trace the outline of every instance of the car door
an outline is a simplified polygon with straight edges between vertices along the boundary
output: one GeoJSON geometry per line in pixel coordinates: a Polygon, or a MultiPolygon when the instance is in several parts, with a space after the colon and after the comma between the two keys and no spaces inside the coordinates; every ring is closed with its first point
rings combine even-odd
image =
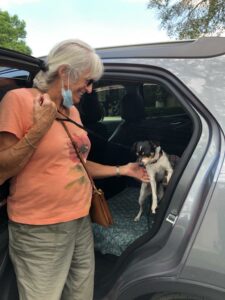
{"type": "MultiPolygon", "coordinates": [[[[194,129],[192,137],[181,158],[178,168],[173,176],[164,200],[169,200],[169,205],[165,212],[157,232],[138,240],[124,252],[113,269],[107,268],[106,280],[101,280],[96,289],[96,299],[144,299],[224,299],[224,264],[222,263],[224,255],[224,239],[221,233],[224,232],[224,203],[223,199],[224,189],[224,166],[221,170],[224,154],[224,57],[219,57],[224,51],[225,40],[217,39],[215,44],[213,40],[206,39],[195,43],[179,44],[176,48],[175,44],[144,47],[128,47],[104,50],[100,52],[105,61],[105,69],[110,81],[114,76],[117,81],[125,80],[132,82],[141,80],[146,83],[155,80],[160,83],[164,83],[191,115],[194,129]],[[216,195],[212,196],[217,182],[218,173],[220,175],[216,195]],[[177,297],[173,297],[176,292],[177,297]]],[[[171,126],[178,126],[180,122],[176,120],[171,122],[171,126]]],[[[165,138],[172,139],[173,135],[169,134],[165,138]]]]}
{"type": "MultiPolygon", "coordinates": [[[[23,87],[28,87],[32,85],[32,80],[33,78],[40,68],[41,63],[42,61],[36,58],[5,49],[0,49],[0,102],[7,91],[13,89],[23,87]]],[[[0,282],[1,300],[14,300],[18,299],[17,289],[15,275],[11,263],[9,259],[8,250],[8,230],[7,225],[8,221],[7,216],[7,206],[3,189],[7,184],[3,184],[5,185],[0,187],[0,282]]]]}

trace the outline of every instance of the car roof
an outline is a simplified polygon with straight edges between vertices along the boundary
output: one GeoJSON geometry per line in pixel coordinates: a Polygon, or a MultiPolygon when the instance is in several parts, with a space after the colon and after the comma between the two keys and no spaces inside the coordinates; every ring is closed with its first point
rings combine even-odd
{"type": "Polygon", "coordinates": [[[38,58],[34,57],[30,55],[25,54],[18,51],[13,50],[1,47],[0,48],[0,58],[2,55],[2,57],[6,56],[10,58],[10,57],[19,59],[23,60],[27,62],[36,63],[37,65],[41,63],[41,60],[38,58]]]}
{"type": "Polygon", "coordinates": [[[123,58],[204,58],[218,56],[225,54],[225,37],[204,37],[197,40],[173,41],[170,42],[156,43],[135,45],[121,46],[100,48],[96,49],[97,53],[104,59],[123,58]]]}

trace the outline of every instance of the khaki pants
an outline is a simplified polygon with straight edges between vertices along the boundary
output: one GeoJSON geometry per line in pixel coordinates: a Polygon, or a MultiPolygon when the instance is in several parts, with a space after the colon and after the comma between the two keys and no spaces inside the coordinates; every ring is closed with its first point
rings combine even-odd
{"type": "Polygon", "coordinates": [[[80,219],[58,224],[37,226],[20,224],[12,222],[9,223],[9,250],[11,259],[13,264],[17,279],[20,300],[91,300],[93,296],[94,261],[93,238],[91,224],[89,217],[80,218],[80,219]]]}

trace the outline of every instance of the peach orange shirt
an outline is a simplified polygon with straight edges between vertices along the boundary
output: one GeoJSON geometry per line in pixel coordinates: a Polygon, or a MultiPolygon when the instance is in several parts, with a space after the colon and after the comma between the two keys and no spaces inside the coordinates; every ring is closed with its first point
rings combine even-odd
{"type": "MultiPolygon", "coordinates": [[[[41,140],[37,148],[28,163],[18,175],[11,179],[10,195],[7,200],[8,214],[10,220],[20,223],[38,225],[51,224],[73,220],[88,215],[90,206],[92,188],[89,180],[77,156],[69,138],[62,125],[59,121],[54,121],[50,129],[41,140]]],[[[0,103],[0,131],[10,132],[20,139],[24,136],[32,125],[33,115],[33,101],[34,97],[31,89],[22,88],[14,90],[8,92],[0,103]]],[[[65,122],[71,134],[78,146],[80,152],[86,161],[90,148],[90,142],[85,131],[70,122],[65,122]]],[[[79,113],[75,107],[70,109],[70,117],[81,124],[79,113]]]]}

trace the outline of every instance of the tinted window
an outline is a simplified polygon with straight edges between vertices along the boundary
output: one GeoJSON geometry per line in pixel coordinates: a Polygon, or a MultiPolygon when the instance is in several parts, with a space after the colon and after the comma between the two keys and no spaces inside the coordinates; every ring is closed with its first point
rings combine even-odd
{"type": "Polygon", "coordinates": [[[7,78],[24,79],[28,79],[29,75],[29,72],[24,70],[17,69],[8,67],[0,66],[0,78],[7,78]]]}
{"type": "Polygon", "coordinates": [[[0,101],[2,98],[8,90],[9,90],[21,87],[26,86],[26,82],[29,77],[29,72],[21,69],[17,69],[6,66],[1,65],[0,68],[0,101]]]}
{"type": "Polygon", "coordinates": [[[121,113],[120,104],[122,99],[126,92],[125,87],[121,85],[111,85],[102,87],[96,89],[96,91],[98,95],[98,99],[103,108],[104,112],[104,120],[114,119],[118,119],[119,116],[120,118],[121,113]]]}
{"type": "Polygon", "coordinates": [[[183,113],[184,111],[181,106],[177,99],[176,99],[174,95],[164,87],[162,85],[154,83],[145,83],[143,86],[143,90],[144,102],[146,117],[157,115],[169,115],[179,113],[183,113]]]}

